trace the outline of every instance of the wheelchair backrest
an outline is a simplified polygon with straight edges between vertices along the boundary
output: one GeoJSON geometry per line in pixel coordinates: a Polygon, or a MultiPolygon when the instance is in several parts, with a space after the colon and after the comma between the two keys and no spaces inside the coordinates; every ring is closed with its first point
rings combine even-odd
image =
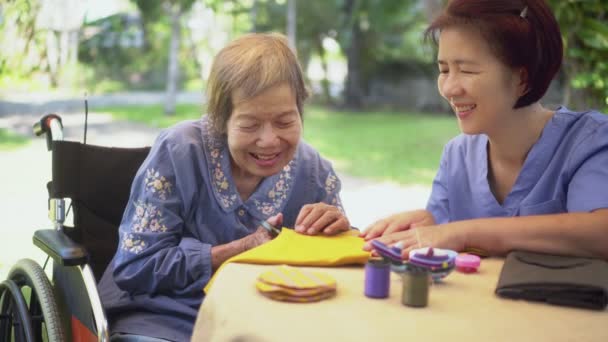
{"type": "Polygon", "coordinates": [[[74,217],[74,227],[66,227],[65,232],[77,242],[83,244],[89,254],[89,263],[98,281],[115,253],[118,242],[118,227],[128,200],[132,181],[137,171],[149,152],[150,147],[136,148],[119,148],[90,145],[69,141],[52,141],[52,180],[48,186],[50,198],[70,198],[74,217]]]}

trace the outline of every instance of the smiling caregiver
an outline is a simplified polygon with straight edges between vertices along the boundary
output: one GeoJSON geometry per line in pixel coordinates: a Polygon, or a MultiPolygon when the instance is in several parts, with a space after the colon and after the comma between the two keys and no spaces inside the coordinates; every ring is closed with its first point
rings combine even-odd
{"type": "Polygon", "coordinates": [[[362,235],[368,240],[377,238],[385,244],[398,243],[404,247],[403,257],[419,244],[461,251],[470,248],[481,249],[493,255],[504,255],[516,249],[545,253],[608,258],[608,116],[595,111],[576,112],[563,107],[551,110],[538,103],[562,64],[562,38],[557,22],[545,0],[452,0],[427,30],[427,34],[438,46],[437,62],[439,70],[438,87],[440,94],[450,103],[462,132],[445,146],[426,209],[396,214],[372,224],[362,235]]]}

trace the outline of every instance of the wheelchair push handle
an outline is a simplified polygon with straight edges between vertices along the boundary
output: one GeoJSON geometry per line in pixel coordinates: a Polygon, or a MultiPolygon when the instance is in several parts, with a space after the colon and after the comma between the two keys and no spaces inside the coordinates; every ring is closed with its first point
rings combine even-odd
{"type": "Polygon", "coordinates": [[[52,113],[44,116],[37,122],[33,126],[33,131],[36,136],[40,136],[46,133],[47,149],[51,151],[51,145],[52,141],[59,141],[64,139],[63,132],[63,126],[61,117],[56,114],[52,113]]]}

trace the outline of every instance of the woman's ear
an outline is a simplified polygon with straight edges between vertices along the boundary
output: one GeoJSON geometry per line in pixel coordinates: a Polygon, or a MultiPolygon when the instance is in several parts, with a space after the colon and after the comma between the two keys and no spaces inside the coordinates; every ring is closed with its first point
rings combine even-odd
{"type": "Polygon", "coordinates": [[[518,94],[520,97],[526,94],[530,91],[528,79],[528,73],[526,69],[521,67],[517,73],[519,81],[518,84],[518,94]]]}

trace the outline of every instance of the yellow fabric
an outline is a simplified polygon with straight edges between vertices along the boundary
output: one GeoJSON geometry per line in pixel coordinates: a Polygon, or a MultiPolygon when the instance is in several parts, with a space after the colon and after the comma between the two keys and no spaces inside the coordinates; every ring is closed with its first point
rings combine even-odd
{"type": "Polygon", "coordinates": [[[369,252],[363,251],[364,240],[358,236],[358,231],[353,230],[334,236],[326,236],[318,235],[312,236],[300,234],[291,229],[283,228],[280,234],[273,240],[229,259],[218,269],[203,290],[208,292],[217,274],[219,274],[224,266],[230,262],[260,264],[285,264],[297,266],[334,266],[350,264],[365,264],[369,256],[369,252]]]}

